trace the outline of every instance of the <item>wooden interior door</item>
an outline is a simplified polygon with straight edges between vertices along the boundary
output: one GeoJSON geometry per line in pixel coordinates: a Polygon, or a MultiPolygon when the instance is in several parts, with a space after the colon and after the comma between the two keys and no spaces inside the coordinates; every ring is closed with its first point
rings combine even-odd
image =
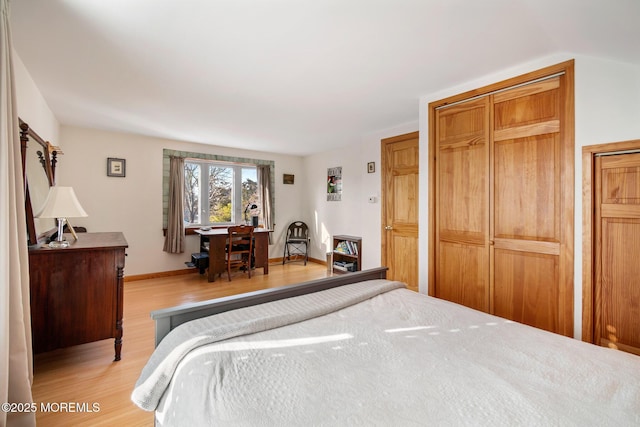
{"type": "Polygon", "coordinates": [[[492,162],[493,220],[491,225],[492,233],[493,286],[492,311],[496,315],[551,331],[569,335],[573,332],[572,317],[561,315],[565,310],[572,314],[573,299],[570,286],[572,279],[563,267],[563,218],[570,210],[562,186],[564,149],[562,144],[560,76],[509,90],[493,95],[493,147],[492,162]]]}
{"type": "Polygon", "coordinates": [[[611,155],[596,158],[595,177],[595,204],[596,210],[595,233],[595,272],[595,307],[594,340],[596,344],[620,349],[640,355],[640,166],[640,153],[611,155]]]}
{"type": "Polygon", "coordinates": [[[382,196],[382,265],[389,267],[387,279],[401,281],[407,283],[409,289],[418,291],[418,249],[419,155],[419,135],[417,131],[407,134],[381,140],[382,178],[383,189],[382,196]]]}
{"type": "Polygon", "coordinates": [[[435,207],[437,248],[435,252],[436,275],[434,296],[487,312],[490,308],[489,279],[489,124],[490,105],[488,96],[474,101],[469,101],[437,111],[435,119],[437,140],[436,186],[437,192],[435,207]]]}

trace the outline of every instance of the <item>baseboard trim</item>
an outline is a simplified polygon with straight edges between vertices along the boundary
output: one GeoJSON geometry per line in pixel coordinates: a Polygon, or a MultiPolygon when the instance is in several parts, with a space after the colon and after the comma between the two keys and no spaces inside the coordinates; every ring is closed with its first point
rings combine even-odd
{"type": "MultiPolygon", "coordinates": [[[[309,257],[311,258],[308,258],[308,262],[310,262],[323,265],[327,265],[326,261],[313,258],[309,257]]],[[[269,260],[270,264],[282,264],[284,257],[279,257],[281,258],[275,258],[269,260]]],[[[293,262],[301,262],[304,260],[300,259],[296,261],[290,261],[293,262]]]]}
{"type": "MultiPolygon", "coordinates": [[[[199,270],[196,268],[188,268],[190,269],[185,269],[143,274],[127,276],[124,277],[124,281],[127,282],[151,279],[175,276],[182,275],[199,273],[199,270]]],[[[309,258],[307,262],[312,262],[318,264],[327,265],[326,261],[313,258],[309,258]]],[[[269,264],[282,264],[283,258],[275,258],[269,259],[269,264]]]]}
{"type": "Polygon", "coordinates": [[[191,268],[189,269],[185,269],[169,271],[160,272],[143,274],[127,276],[123,277],[125,282],[135,281],[158,278],[197,273],[199,272],[197,268],[191,268]]]}

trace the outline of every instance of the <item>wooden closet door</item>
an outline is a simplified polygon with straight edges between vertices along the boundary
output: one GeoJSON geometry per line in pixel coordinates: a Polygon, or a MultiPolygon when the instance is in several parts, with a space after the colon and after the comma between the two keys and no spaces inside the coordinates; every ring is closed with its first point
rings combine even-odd
{"type": "Polygon", "coordinates": [[[640,250],[640,154],[621,154],[596,158],[596,273],[595,294],[595,308],[594,343],[627,351],[640,355],[640,261],[638,257],[640,250]]]}
{"type": "Polygon", "coordinates": [[[573,335],[574,148],[574,61],[563,63],[434,102],[429,104],[429,138],[430,208],[434,211],[429,229],[429,294],[543,329],[569,336],[573,335]]]}
{"type": "Polygon", "coordinates": [[[564,249],[563,220],[568,208],[563,192],[563,160],[566,154],[562,142],[561,76],[513,89],[493,95],[493,126],[492,175],[493,220],[491,224],[492,243],[491,256],[493,265],[492,278],[492,312],[497,315],[547,330],[568,335],[572,334],[572,278],[564,268],[564,249]]]}
{"type": "Polygon", "coordinates": [[[435,211],[436,217],[436,261],[435,296],[483,311],[489,311],[489,97],[466,102],[436,111],[436,130],[437,158],[435,211]]]}

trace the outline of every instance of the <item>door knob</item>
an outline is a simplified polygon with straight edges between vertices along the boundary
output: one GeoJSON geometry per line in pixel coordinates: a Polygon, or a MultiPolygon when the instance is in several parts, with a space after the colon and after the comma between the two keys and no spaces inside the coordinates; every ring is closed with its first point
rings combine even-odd
{"type": "Polygon", "coordinates": [[[385,226],[385,230],[391,230],[394,228],[391,226],[385,226]]]}

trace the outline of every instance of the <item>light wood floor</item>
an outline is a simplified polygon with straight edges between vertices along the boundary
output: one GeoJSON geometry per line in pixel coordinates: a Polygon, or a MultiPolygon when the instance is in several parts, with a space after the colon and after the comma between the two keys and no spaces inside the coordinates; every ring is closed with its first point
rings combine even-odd
{"type": "Polygon", "coordinates": [[[213,283],[208,283],[205,276],[192,274],[128,282],[124,283],[124,307],[122,361],[113,362],[114,352],[112,339],[72,347],[36,355],[34,365],[33,400],[37,404],[76,402],[99,405],[99,412],[87,413],[37,413],[37,426],[153,426],[153,414],[139,409],[131,402],[130,397],[134,385],[146,361],[154,349],[154,326],[149,313],[154,310],[186,303],[301,282],[327,276],[326,266],[309,262],[305,267],[301,262],[284,265],[270,265],[268,275],[264,275],[261,269],[257,270],[249,281],[244,273],[237,273],[229,283],[224,275],[213,283]]]}

